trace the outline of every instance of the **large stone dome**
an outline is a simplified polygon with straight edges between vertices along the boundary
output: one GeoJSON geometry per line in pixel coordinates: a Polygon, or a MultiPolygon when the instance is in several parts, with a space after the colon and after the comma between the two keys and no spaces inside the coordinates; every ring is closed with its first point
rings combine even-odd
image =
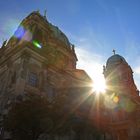
{"type": "Polygon", "coordinates": [[[115,54],[109,58],[108,59],[106,65],[106,66],[110,66],[122,63],[122,62],[127,63],[125,59],[123,59],[125,58],[117,54],[115,54]]]}
{"type": "Polygon", "coordinates": [[[66,35],[56,26],[50,23],[45,16],[41,15],[38,11],[35,11],[30,14],[21,22],[19,26],[15,32],[13,36],[14,37],[9,40],[8,46],[13,46],[14,42],[16,45],[17,43],[16,39],[25,41],[32,42],[34,40],[35,40],[41,44],[41,45],[46,46],[46,44],[51,43],[56,44],[58,46],[62,47],[66,49],[71,49],[71,44],[68,39],[66,35]]]}
{"type": "Polygon", "coordinates": [[[46,18],[47,17],[42,16],[38,11],[33,11],[35,12],[32,12],[29,16],[25,18],[21,24],[25,26],[24,27],[28,28],[30,29],[34,27],[33,31],[34,29],[33,33],[38,35],[41,31],[43,35],[44,34],[45,37],[46,35],[46,38],[50,36],[52,39],[62,41],[62,43],[63,43],[68,46],[70,46],[70,43],[68,39],[64,33],[56,26],[50,23],[49,22],[46,18]]]}

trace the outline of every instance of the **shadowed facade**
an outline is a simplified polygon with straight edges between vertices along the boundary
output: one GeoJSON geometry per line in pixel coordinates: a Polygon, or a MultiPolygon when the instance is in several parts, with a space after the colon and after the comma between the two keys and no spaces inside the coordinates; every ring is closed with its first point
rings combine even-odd
{"type": "Polygon", "coordinates": [[[115,54],[108,59],[103,71],[108,88],[105,94],[97,95],[93,93],[91,85],[92,81],[85,71],[76,68],[76,63],[78,60],[75,51],[75,46],[71,44],[65,34],[57,27],[48,22],[46,16],[42,16],[38,11],[33,12],[23,20],[14,34],[9,40],[4,42],[0,50],[0,105],[1,123],[5,115],[7,115],[12,103],[18,101],[22,101],[31,94],[47,97],[49,101],[61,94],[64,93],[68,94],[69,100],[66,106],[74,102],[73,107],[77,108],[81,107],[76,113],[90,120],[91,124],[95,124],[103,133],[100,137],[96,137],[87,131],[77,137],[73,133],[75,132],[70,132],[70,136],[60,137],[56,136],[56,139],[79,140],[140,140],[140,113],[140,100],[139,93],[135,85],[133,78],[133,73],[131,68],[123,57],[117,54],[115,54]]]}
{"type": "Polygon", "coordinates": [[[110,57],[107,61],[106,66],[104,66],[104,71],[103,73],[105,77],[107,86],[106,97],[105,95],[104,105],[105,107],[108,111],[108,115],[110,115],[110,121],[108,122],[108,126],[106,130],[108,129],[108,133],[111,134],[107,139],[120,140],[139,140],[140,138],[140,118],[139,120],[140,114],[140,99],[139,92],[134,82],[133,76],[133,72],[131,68],[124,58],[123,57],[119,55],[114,53],[114,55],[110,57]]]}

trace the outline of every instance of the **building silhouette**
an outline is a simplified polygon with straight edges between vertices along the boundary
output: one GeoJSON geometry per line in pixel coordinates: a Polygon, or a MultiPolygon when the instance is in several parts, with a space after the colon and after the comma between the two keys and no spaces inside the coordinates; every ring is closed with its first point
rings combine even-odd
{"type": "MultiPolygon", "coordinates": [[[[76,67],[76,63],[78,60],[75,51],[75,46],[71,44],[66,36],[58,27],[51,24],[47,19],[46,15],[42,16],[38,11],[33,12],[23,20],[17,29],[12,37],[8,41],[4,41],[2,46],[0,50],[0,106],[1,122],[3,121],[3,117],[7,114],[10,108],[12,103],[17,101],[21,101],[26,98],[30,94],[34,94],[47,97],[50,101],[51,99],[58,94],[65,92],[74,96],[70,96],[71,100],[75,100],[75,95],[77,99],[81,94],[91,93],[91,89],[90,85],[92,82],[91,78],[88,76],[84,70],[78,69],[76,67]]],[[[91,103],[86,103],[83,105],[80,113],[86,117],[100,129],[101,129],[103,133],[99,140],[140,140],[140,101],[139,92],[136,87],[133,78],[133,73],[131,68],[123,57],[115,53],[114,50],[114,55],[109,58],[104,69],[103,73],[105,77],[107,84],[107,90],[105,94],[99,95],[99,101],[98,110],[96,110],[97,105],[95,100],[95,107],[91,109],[91,103]]],[[[90,136],[87,133],[86,137],[80,137],[76,139],[82,140],[96,140],[95,136],[90,136]]],[[[66,139],[74,140],[75,138],[70,137],[66,139]]],[[[96,93],[91,95],[93,99],[96,93]]]]}
{"type": "Polygon", "coordinates": [[[133,76],[133,72],[131,68],[124,58],[123,57],[119,55],[114,53],[114,55],[110,57],[107,61],[106,66],[104,66],[104,71],[103,73],[105,77],[107,86],[108,86],[106,93],[107,94],[104,102],[105,108],[105,109],[109,110],[108,115],[110,115],[110,120],[108,123],[108,130],[111,135],[111,138],[113,138],[113,140],[136,140],[140,139],[140,125],[139,121],[140,113],[140,100],[139,91],[138,91],[134,82],[133,76]]]}

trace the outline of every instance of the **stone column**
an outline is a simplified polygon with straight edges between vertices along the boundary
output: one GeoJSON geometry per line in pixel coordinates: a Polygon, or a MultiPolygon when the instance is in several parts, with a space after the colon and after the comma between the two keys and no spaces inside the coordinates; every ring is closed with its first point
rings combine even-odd
{"type": "Polygon", "coordinates": [[[128,140],[128,135],[127,130],[122,130],[119,132],[118,139],[119,140],[128,140]]]}
{"type": "Polygon", "coordinates": [[[24,92],[25,85],[27,78],[28,69],[29,65],[28,67],[29,64],[30,56],[27,52],[23,52],[21,59],[21,62],[18,72],[16,88],[16,93],[19,94],[24,92]]]}

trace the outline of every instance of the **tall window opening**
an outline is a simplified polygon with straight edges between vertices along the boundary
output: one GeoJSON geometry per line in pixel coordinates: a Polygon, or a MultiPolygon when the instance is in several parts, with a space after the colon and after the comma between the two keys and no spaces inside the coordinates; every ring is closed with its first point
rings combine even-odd
{"type": "Polygon", "coordinates": [[[38,82],[38,78],[36,73],[32,73],[32,71],[29,75],[29,77],[28,81],[31,86],[36,87],[37,87],[38,82]]]}

